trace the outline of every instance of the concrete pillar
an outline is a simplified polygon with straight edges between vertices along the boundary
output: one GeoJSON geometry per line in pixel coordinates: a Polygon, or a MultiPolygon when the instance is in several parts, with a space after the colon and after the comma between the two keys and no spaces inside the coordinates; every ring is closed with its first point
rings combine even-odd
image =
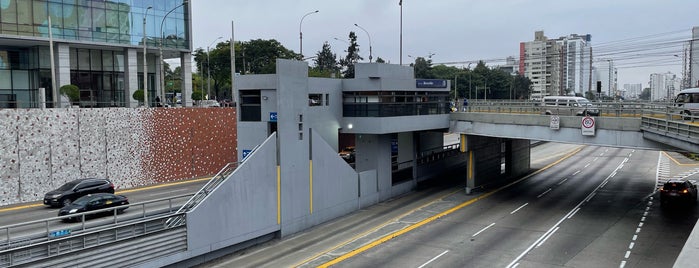
{"type": "Polygon", "coordinates": [[[68,44],[62,43],[57,43],[56,46],[55,56],[56,76],[56,91],[58,95],[58,100],[56,100],[60,108],[61,107],[66,107],[70,105],[69,103],[62,103],[59,90],[61,86],[71,84],[70,69],[70,48],[68,44]]]}
{"type": "Polygon", "coordinates": [[[192,101],[191,97],[192,91],[192,75],[191,71],[192,63],[192,56],[190,53],[186,53],[182,52],[180,57],[181,63],[181,83],[182,107],[192,107],[192,101]]]}
{"type": "Polygon", "coordinates": [[[135,91],[138,90],[138,53],[137,49],[128,49],[128,48],[124,50],[124,64],[125,66],[124,70],[125,82],[124,95],[125,107],[134,108],[138,107],[138,101],[132,98],[132,96],[135,91]]]}
{"type": "Polygon", "coordinates": [[[154,90],[155,95],[152,97],[153,99],[154,106],[158,105],[155,101],[156,97],[160,97],[159,98],[162,104],[166,104],[164,91],[165,93],[164,87],[164,83],[162,88],[161,86],[161,78],[162,80],[161,73],[164,77],[163,62],[163,58],[159,54],[155,54],[155,59],[154,63],[155,71],[155,82],[154,80],[155,88],[155,92],[154,90]]]}

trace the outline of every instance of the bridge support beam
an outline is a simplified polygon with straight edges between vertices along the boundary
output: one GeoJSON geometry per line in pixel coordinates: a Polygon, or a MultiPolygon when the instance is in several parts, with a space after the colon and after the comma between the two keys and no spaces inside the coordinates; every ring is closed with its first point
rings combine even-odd
{"type": "Polygon", "coordinates": [[[466,194],[470,194],[474,189],[489,188],[508,183],[526,174],[530,171],[530,140],[498,138],[469,135],[462,135],[462,140],[463,152],[468,154],[468,167],[466,175],[466,194]]]}

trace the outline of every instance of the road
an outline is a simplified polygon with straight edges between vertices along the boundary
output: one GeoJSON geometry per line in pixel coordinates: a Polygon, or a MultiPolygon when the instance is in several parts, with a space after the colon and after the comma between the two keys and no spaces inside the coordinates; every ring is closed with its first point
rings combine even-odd
{"type": "MultiPolygon", "coordinates": [[[[209,179],[197,179],[191,180],[150,186],[132,189],[117,190],[116,194],[121,194],[127,196],[131,204],[147,201],[181,195],[196,193],[209,179]]],[[[37,220],[41,220],[57,216],[58,209],[49,207],[40,202],[33,202],[31,203],[13,206],[0,207],[0,226],[4,226],[37,220]]],[[[126,210],[123,215],[127,215],[137,213],[137,208],[133,207],[126,210]]],[[[187,200],[178,200],[182,203],[187,200]]],[[[43,197],[43,193],[38,194],[43,197]]]]}
{"type": "Polygon", "coordinates": [[[204,264],[198,267],[509,267],[671,267],[699,216],[698,206],[675,209],[661,209],[654,192],[659,174],[659,164],[667,155],[660,152],[547,143],[532,148],[532,168],[543,170],[508,187],[469,195],[463,194],[463,184],[441,185],[432,189],[420,190],[399,198],[382,203],[321,225],[302,233],[241,251],[204,264]]]}
{"type": "Polygon", "coordinates": [[[537,175],[498,192],[438,220],[339,263],[337,267],[514,267],[671,267],[699,216],[696,206],[688,208],[687,212],[662,209],[652,193],[656,186],[656,169],[659,156],[658,152],[611,148],[587,147],[577,154],[537,175]]]}

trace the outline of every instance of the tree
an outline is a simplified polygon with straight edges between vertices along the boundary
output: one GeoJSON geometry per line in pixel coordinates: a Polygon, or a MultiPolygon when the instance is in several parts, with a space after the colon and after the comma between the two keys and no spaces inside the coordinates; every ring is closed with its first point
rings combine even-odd
{"type": "Polygon", "coordinates": [[[318,77],[331,77],[331,74],[335,74],[339,69],[336,57],[336,54],[332,53],[331,47],[328,42],[324,42],[322,49],[316,53],[316,58],[314,59],[315,65],[309,72],[309,76],[318,77]]]}
{"type": "Polygon", "coordinates": [[[377,60],[374,62],[379,63],[386,63],[385,60],[380,57],[377,57],[377,60]]]}
{"type": "Polygon", "coordinates": [[[517,74],[517,75],[513,77],[513,98],[521,100],[528,99],[530,95],[530,90],[532,82],[529,78],[527,78],[520,74],[517,74]]]}
{"type": "Polygon", "coordinates": [[[191,96],[192,100],[199,101],[203,100],[204,94],[204,92],[200,90],[194,89],[192,92],[191,96]]]}
{"type": "Polygon", "coordinates": [[[357,43],[357,36],[352,30],[349,34],[350,43],[347,50],[347,54],[344,59],[340,60],[340,64],[343,69],[342,73],[344,78],[354,78],[355,74],[354,70],[354,66],[358,61],[363,59],[359,54],[359,46],[357,43]]]}
{"type": "Polygon", "coordinates": [[[79,89],[77,85],[67,84],[69,85],[65,85],[61,86],[59,90],[61,95],[66,95],[71,103],[72,104],[74,104],[79,101],[80,95],[79,89]]]}
{"type": "Polygon", "coordinates": [[[134,93],[132,94],[132,98],[138,101],[140,102],[138,103],[143,103],[144,101],[144,90],[142,89],[141,89],[134,91],[134,93]]]}
{"type": "MultiPolygon", "coordinates": [[[[276,59],[295,59],[297,54],[281,45],[279,42],[273,39],[269,40],[256,39],[245,42],[235,42],[236,72],[243,74],[268,74],[275,73],[276,69],[276,59]]],[[[206,51],[200,48],[194,51],[194,59],[200,69],[200,75],[203,81],[204,91],[208,89],[207,79],[210,71],[211,83],[211,94],[218,99],[229,98],[231,84],[230,41],[217,43],[215,47],[209,50],[208,64],[206,51]]]]}
{"type": "Polygon", "coordinates": [[[424,59],[426,58],[421,57],[417,57],[414,64],[410,64],[412,65],[414,69],[415,77],[419,78],[430,79],[435,78],[431,73],[432,67],[432,63],[431,59],[429,60],[424,59]]]}
{"type": "Polygon", "coordinates": [[[478,63],[475,69],[463,69],[443,65],[431,66],[430,60],[418,57],[413,65],[415,72],[417,78],[440,79],[451,80],[453,87],[451,94],[456,90],[458,98],[484,98],[484,96],[490,99],[527,99],[530,94],[530,89],[531,81],[527,78],[521,75],[513,76],[499,69],[490,69],[482,61],[478,63]]]}

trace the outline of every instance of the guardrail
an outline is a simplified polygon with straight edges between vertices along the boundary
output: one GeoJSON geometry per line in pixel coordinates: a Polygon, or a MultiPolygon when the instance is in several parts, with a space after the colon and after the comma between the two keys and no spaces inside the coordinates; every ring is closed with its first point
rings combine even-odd
{"type": "MultiPolygon", "coordinates": [[[[672,113],[680,115],[682,109],[674,106],[672,102],[592,102],[600,112],[599,117],[640,117],[650,113],[672,113]]],[[[493,100],[487,101],[479,100],[477,101],[471,101],[466,108],[466,112],[503,113],[526,114],[544,114],[544,106],[541,106],[541,102],[526,101],[493,100]]],[[[557,109],[567,109],[564,106],[557,109]]],[[[551,106],[546,108],[550,110],[551,106]]],[[[691,118],[691,116],[686,117],[691,118]]]]}
{"type": "Polygon", "coordinates": [[[689,141],[692,141],[699,144],[699,126],[693,124],[689,124],[681,121],[676,121],[651,117],[647,117],[643,116],[641,120],[641,129],[648,130],[663,133],[664,135],[689,141]]]}
{"type": "MultiPolygon", "coordinates": [[[[184,200],[193,194],[187,194],[110,208],[74,214],[69,216],[63,216],[0,227],[0,233],[4,238],[0,243],[0,267],[6,267],[30,263],[56,257],[67,253],[76,252],[86,248],[104,245],[184,225],[184,221],[178,225],[168,225],[164,222],[173,217],[187,217],[173,212],[179,207],[178,199],[184,200]],[[84,220],[95,213],[111,213],[112,216],[95,219],[88,223],[84,220]],[[71,217],[79,218],[80,222],[69,224],[62,223],[62,220],[71,217]],[[117,210],[125,207],[129,207],[128,213],[117,214],[117,210]]],[[[74,262],[70,266],[75,266],[74,262]]]]}
{"type": "MultiPolygon", "coordinates": [[[[676,106],[671,102],[594,102],[601,114],[594,117],[618,117],[637,118],[641,120],[641,130],[651,132],[694,144],[699,144],[699,115],[691,115],[686,113],[684,108],[676,106]]],[[[494,100],[492,101],[470,101],[467,112],[493,113],[524,114],[542,115],[544,106],[540,106],[540,102],[525,101],[521,102],[517,101],[506,101],[494,100]]]]}

